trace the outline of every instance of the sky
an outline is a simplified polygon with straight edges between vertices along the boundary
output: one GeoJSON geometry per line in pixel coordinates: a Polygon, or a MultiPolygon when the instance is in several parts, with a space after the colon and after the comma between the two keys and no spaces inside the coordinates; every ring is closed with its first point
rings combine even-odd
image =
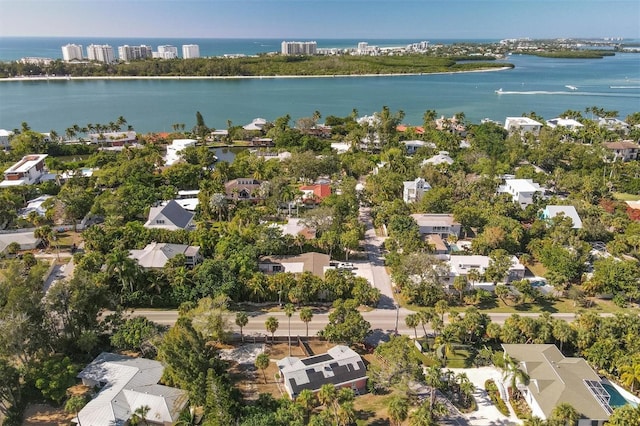
{"type": "Polygon", "coordinates": [[[385,39],[391,38],[442,39],[450,38],[473,39],[589,37],[623,37],[629,39],[640,39],[640,1],[636,0],[146,0],[0,0],[0,37],[14,36],[145,37],[210,38],[273,38],[292,39],[360,38],[385,39]]]}

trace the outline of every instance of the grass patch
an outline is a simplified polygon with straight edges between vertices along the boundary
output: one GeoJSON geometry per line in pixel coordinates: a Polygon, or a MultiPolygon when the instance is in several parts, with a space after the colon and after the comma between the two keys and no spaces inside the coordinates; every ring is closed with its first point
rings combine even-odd
{"type": "Polygon", "coordinates": [[[622,201],[636,201],[640,200],[640,195],[636,194],[625,193],[615,192],[617,193],[613,193],[613,197],[617,200],[622,201]]]}
{"type": "Polygon", "coordinates": [[[527,265],[527,267],[531,272],[532,274],[536,276],[543,277],[546,275],[547,269],[539,262],[534,262],[534,263],[527,265]]]}
{"type": "Polygon", "coordinates": [[[496,306],[489,308],[478,307],[483,313],[512,313],[516,314],[525,312],[532,313],[541,313],[545,312],[554,313],[573,313],[584,309],[593,311],[597,313],[619,313],[640,312],[637,308],[628,307],[622,308],[607,300],[591,299],[592,306],[585,308],[579,306],[575,306],[573,300],[563,298],[552,300],[541,300],[537,302],[525,303],[519,305],[505,304],[502,300],[495,298],[496,306]]]}

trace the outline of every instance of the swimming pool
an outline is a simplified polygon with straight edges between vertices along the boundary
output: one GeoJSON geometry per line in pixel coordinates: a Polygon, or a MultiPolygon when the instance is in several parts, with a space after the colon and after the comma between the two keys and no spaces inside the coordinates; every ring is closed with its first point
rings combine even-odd
{"type": "Polygon", "coordinates": [[[638,405],[633,402],[627,400],[618,392],[616,388],[611,385],[607,383],[602,383],[602,385],[610,396],[609,405],[613,408],[620,407],[629,404],[635,407],[638,405]]]}

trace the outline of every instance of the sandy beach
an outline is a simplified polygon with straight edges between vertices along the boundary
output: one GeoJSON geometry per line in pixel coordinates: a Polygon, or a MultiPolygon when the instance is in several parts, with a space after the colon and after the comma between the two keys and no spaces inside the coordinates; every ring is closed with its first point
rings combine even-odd
{"type": "Polygon", "coordinates": [[[209,80],[244,79],[290,79],[313,78],[351,78],[374,77],[396,77],[426,75],[434,75],[502,71],[512,69],[512,67],[502,67],[498,68],[492,68],[463,71],[425,73],[407,73],[373,74],[341,75],[289,75],[267,76],[81,76],[77,77],[71,76],[24,76],[18,77],[0,78],[0,82],[48,81],[94,80],[209,80]]]}

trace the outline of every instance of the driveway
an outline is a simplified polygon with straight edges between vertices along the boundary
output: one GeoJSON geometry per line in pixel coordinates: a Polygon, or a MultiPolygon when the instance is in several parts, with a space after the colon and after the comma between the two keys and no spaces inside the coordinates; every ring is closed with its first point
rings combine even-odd
{"type": "MultiPolygon", "coordinates": [[[[369,207],[361,207],[359,213],[359,220],[364,223],[366,228],[365,235],[365,249],[368,255],[370,273],[362,271],[363,277],[365,273],[373,278],[370,281],[373,286],[379,289],[381,293],[381,298],[377,308],[384,309],[396,309],[395,301],[390,277],[385,268],[384,263],[384,257],[382,253],[381,247],[385,239],[376,235],[372,220],[369,207]]],[[[361,268],[367,268],[363,264],[361,268]]],[[[359,269],[361,264],[358,264],[359,269]]]]}
{"type": "Polygon", "coordinates": [[[511,415],[507,417],[500,413],[490,399],[487,393],[484,389],[484,384],[486,380],[491,379],[495,381],[501,381],[502,377],[501,373],[495,367],[479,367],[481,368],[461,369],[449,369],[457,374],[464,372],[477,389],[473,394],[478,406],[478,410],[467,414],[463,414],[469,425],[476,426],[487,426],[494,425],[498,426],[521,425],[522,421],[517,418],[509,404],[507,402],[511,415]]]}

